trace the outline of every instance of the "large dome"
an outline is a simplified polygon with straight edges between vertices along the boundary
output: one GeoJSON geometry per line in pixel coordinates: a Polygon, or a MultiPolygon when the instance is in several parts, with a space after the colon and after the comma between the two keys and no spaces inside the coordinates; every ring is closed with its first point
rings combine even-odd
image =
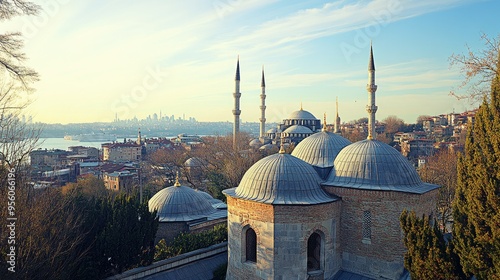
{"type": "Polygon", "coordinates": [[[344,147],[348,146],[351,142],[343,137],[334,133],[326,131],[321,131],[310,136],[301,141],[295,148],[292,153],[292,155],[310,164],[322,168],[334,166],[334,161],[338,154],[344,147]]]}
{"type": "Polygon", "coordinates": [[[364,140],[352,144],[342,149],[335,159],[333,169],[324,185],[373,190],[399,191],[413,193],[423,193],[439,187],[439,186],[422,182],[415,169],[405,157],[392,147],[382,142],[374,140],[364,140]]]}
{"type": "Polygon", "coordinates": [[[295,111],[291,113],[288,119],[308,120],[317,120],[315,116],[309,112],[301,109],[302,110],[295,111]]]}
{"type": "Polygon", "coordinates": [[[297,125],[293,125],[289,127],[284,131],[284,133],[293,134],[300,134],[298,133],[305,134],[310,134],[314,132],[306,126],[297,125]]]}
{"type": "Polygon", "coordinates": [[[204,195],[191,188],[184,186],[177,186],[175,185],[161,190],[150,199],[148,203],[149,211],[153,212],[153,211],[157,210],[157,214],[160,222],[169,222],[190,221],[206,217],[216,211],[212,206],[204,195]]]}
{"type": "Polygon", "coordinates": [[[279,205],[280,204],[317,204],[335,201],[335,199],[327,195],[320,186],[320,178],[312,166],[301,160],[288,154],[281,153],[271,155],[260,160],[247,170],[242,179],[238,187],[224,191],[224,193],[230,196],[243,199],[256,201],[262,203],[279,205]]]}

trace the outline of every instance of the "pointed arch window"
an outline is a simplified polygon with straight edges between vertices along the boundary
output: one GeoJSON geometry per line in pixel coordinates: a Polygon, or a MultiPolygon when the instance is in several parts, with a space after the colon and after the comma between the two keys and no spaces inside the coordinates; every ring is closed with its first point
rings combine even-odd
{"type": "Polygon", "coordinates": [[[307,271],[313,271],[320,270],[321,268],[321,236],[317,233],[312,233],[308,240],[307,251],[307,271]]]}
{"type": "Polygon", "coordinates": [[[254,262],[254,264],[257,260],[257,237],[255,232],[252,228],[248,228],[245,234],[246,255],[245,257],[246,261],[254,262]]]}

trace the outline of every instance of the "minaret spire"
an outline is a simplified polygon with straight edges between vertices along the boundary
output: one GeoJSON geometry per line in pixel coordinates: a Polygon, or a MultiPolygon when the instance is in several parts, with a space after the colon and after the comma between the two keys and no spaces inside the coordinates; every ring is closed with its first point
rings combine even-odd
{"type": "Polygon", "coordinates": [[[140,128],[138,130],[138,136],[136,142],[138,145],[142,145],[142,140],[140,128]]]}
{"type": "Polygon", "coordinates": [[[322,131],[322,132],[326,132],[327,130],[326,114],[326,113],[325,111],[324,116],[323,124],[322,131]]]}
{"type": "Polygon", "coordinates": [[[338,97],[336,97],[336,115],[334,127],[334,133],[340,133],[340,121],[338,106],[338,97]]]}
{"type": "Polygon", "coordinates": [[[237,135],[239,132],[239,121],[240,121],[239,117],[241,112],[240,109],[240,99],[241,95],[240,90],[240,72],[239,61],[239,57],[238,55],[235,82],[235,92],[233,93],[234,99],[234,107],[233,112],[232,110],[234,116],[233,133],[233,147],[236,151],[237,147],[237,135]]]}
{"type": "Polygon", "coordinates": [[[260,96],[261,100],[261,104],[260,109],[261,109],[260,128],[260,132],[259,137],[262,139],[264,137],[265,129],[265,121],[266,123],[265,112],[266,107],[265,104],[266,95],[265,92],[265,83],[264,70],[264,66],[262,66],[262,70],[261,89],[261,94],[260,96]]]}
{"type": "Polygon", "coordinates": [[[377,85],[375,83],[375,67],[373,55],[373,49],[370,44],[370,54],[368,66],[368,82],[367,86],[368,96],[368,105],[365,107],[369,115],[368,118],[368,135],[367,139],[371,140],[376,139],[375,122],[375,115],[378,108],[375,104],[376,104],[375,99],[375,93],[377,89],[377,85]]]}

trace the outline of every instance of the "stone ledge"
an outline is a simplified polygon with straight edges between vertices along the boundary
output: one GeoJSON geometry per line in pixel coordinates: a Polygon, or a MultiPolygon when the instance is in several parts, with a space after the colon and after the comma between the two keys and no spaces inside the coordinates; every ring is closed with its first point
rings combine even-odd
{"type": "Polygon", "coordinates": [[[223,252],[227,251],[227,241],[219,244],[213,245],[209,247],[200,249],[193,251],[174,257],[156,262],[146,267],[140,267],[136,268],[126,271],[121,274],[116,275],[106,278],[108,280],[127,280],[140,279],[147,276],[164,271],[168,270],[193,262],[209,257],[219,254],[223,252]]]}

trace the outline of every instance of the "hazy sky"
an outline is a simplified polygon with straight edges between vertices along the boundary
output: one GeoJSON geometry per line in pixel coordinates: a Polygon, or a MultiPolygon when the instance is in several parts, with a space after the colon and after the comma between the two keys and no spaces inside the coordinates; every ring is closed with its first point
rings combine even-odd
{"type": "Polygon", "coordinates": [[[320,119],[325,111],[331,123],[335,112],[335,97],[339,98],[340,114],[343,121],[365,117],[367,72],[370,39],[373,43],[376,71],[378,120],[394,114],[408,122],[414,122],[418,115],[465,111],[473,106],[449,96],[449,91],[462,80],[457,69],[449,69],[448,57],[454,53],[465,53],[467,44],[478,51],[484,46],[480,38],[482,32],[496,38],[500,30],[498,16],[500,1],[458,0],[291,1],[263,0],[168,0],[144,1],[49,0],[39,1],[44,9],[38,17],[19,18],[2,24],[1,31],[22,31],[26,40],[24,50],[29,58],[27,65],[37,70],[42,78],[35,85],[34,101],[29,110],[35,121],[54,123],[112,121],[116,114],[122,119],[158,114],[193,117],[200,121],[231,121],[236,60],[239,54],[241,71],[241,121],[259,121],[261,67],[265,67],[267,100],[266,118],[271,122],[279,121],[302,106],[320,119]]]}

